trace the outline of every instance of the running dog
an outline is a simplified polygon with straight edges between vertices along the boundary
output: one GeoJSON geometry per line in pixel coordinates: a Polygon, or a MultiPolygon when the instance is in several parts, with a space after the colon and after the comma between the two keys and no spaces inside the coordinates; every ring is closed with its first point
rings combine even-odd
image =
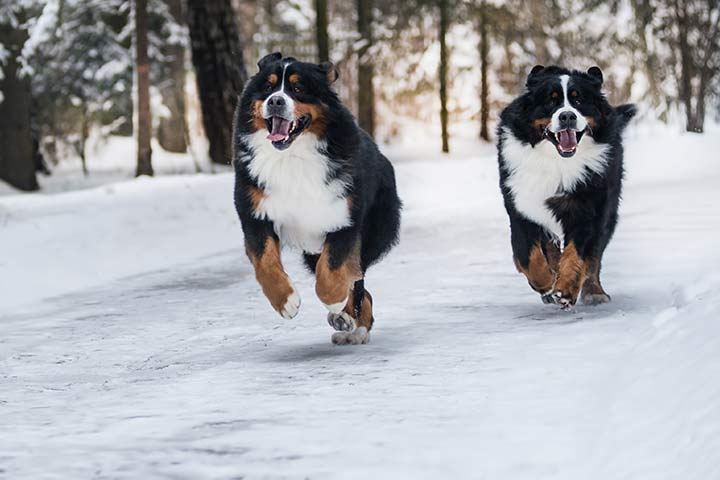
{"type": "Polygon", "coordinates": [[[372,298],[363,285],[367,269],[383,257],[398,242],[401,202],[397,194],[393,167],[367,133],[360,128],[331,87],[339,75],[332,63],[311,64],[273,53],[259,60],[257,73],[248,81],[236,110],[234,135],[235,203],[244,234],[247,254],[255,270],[257,280],[273,308],[284,318],[291,319],[299,312],[300,297],[283,267],[280,248],[286,245],[301,249],[305,263],[316,278],[316,294],[329,311],[328,322],[337,332],[331,337],[334,344],[363,344],[369,342],[369,332],[374,323],[372,298]]]}
{"type": "Polygon", "coordinates": [[[517,269],[526,276],[531,287],[540,294],[545,303],[557,303],[567,310],[581,297],[584,304],[609,303],[610,297],[601,286],[600,275],[603,254],[616,228],[623,175],[623,156],[622,133],[636,112],[634,105],[611,106],[602,92],[603,75],[599,67],[592,67],[587,72],[573,71],[556,66],[546,67],[538,65],[531,70],[526,83],[527,90],[502,111],[498,132],[500,185],[510,222],[512,248],[517,269]]]}

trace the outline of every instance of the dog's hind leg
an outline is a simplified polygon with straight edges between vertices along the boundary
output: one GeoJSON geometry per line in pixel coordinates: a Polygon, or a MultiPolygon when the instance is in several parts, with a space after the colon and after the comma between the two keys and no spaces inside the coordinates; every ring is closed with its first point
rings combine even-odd
{"type": "Polygon", "coordinates": [[[584,305],[596,305],[610,302],[611,298],[604,290],[599,279],[601,263],[599,259],[595,257],[592,257],[586,260],[587,270],[587,279],[582,289],[581,298],[584,305]]]}
{"type": "Polygon", "coordinates": [[[355,282],[349,296],[348,301],[344,308],[341,312],[336,314],[332,313],[328,313],[328,323],[339,332],[332,335],[332,342],[339,345],[344,344],[364,344],[369,342],[369,333],[372,327],[374,320],[372,309],[372,297],[364,287],[364,280],[362,279],[355,282]]]}

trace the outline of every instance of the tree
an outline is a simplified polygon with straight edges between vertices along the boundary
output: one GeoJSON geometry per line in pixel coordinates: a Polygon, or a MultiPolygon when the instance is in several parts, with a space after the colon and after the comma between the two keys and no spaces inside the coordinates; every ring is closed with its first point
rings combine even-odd
{"type": "Polygon", "coordinates": [[[23,49],[29,37],[29,32],[24,26],[32,13],[29,8],[13,6],[1,6],[0,11],[0,146],[0,178],[17,188],[27,191],[39,189],[35,171],[30,115],[31,103],[29,78],[23,74],[21,57],[23,49]]]}
{"type": "Polygon", "coordinates": [[[315,0],[316,22],[316,32],[318,56],[318,62],[325,62],[329,61],[329,47],[328,24],[328,9],[327,0],[315,0]]]}
{"type": "Polygon", "coordinates": [[[242,42],[230,0],[188,0],[188,8],[187,15],[190,34],[192,55],[203,117],[205,132],[210,144],[210,158],[214,163],[227,164],[231,161],[232,127],[233,117],[238,97],[248,77],[243,61],[242,52],[242,42]]]}
{"type": "Polygon", "coordinates": [[[671,20],[676,24],[677,36],[674,47],[677,53],[680,65],[678,78],[680,99],[684,107],[686,118],[686,131],[702,133],[704,129],[705,111],[710,86],[720,67],[720,2],[695,0],[673,0],[671,20]]]}
{"type": "MultiPolygon", "coordinates": [[[[177,153],[187,153],[187,139],[189,135],[186,119],[185,84],[186,71],[185,66],[185,43],[177,40],[171,31],[167,38],[163,38],[162,48],[163,60],[162,77],[159,84],[164,106],[167,110],[166,114],[160,117],[157,135],[158,143],[167,151],[177,153]]],[[[184,15],[182,0],[165,0],[172,20],[177,24],[183,22],[184,15]]],[[[164,26],[168,22],[162,22],[164,26]]]]}
{"type": "Polygon", "coordinates": [[[120,9],[125,0],[55,0],[56,10],[46,6],[34,29],[30,48],[26,48],[27,62],[32,68],[33,121],[38,132],[42,137],[72,145],[83,162],[83,170],[87,175],[86,153],[85,146],[92,126],[100,125],[104,134],[119,133],[130,134],[132,121],[132,63],[129,40],[125,39],[129,18],[127,12],[120,9]]]}
{"type": "Polygon", "coordinates": [[[440,19],[439,26],[440,57],[439,74],[440,89],[439,90],[441,107],[440,113],[442,144],[442,153],[449,153],[447,93],[448,73],[448,56],[446,39],[449,23],[449,0],[439,0],[440,19]]]}
{"type": "Polygon", "coordinates": [[[150,103],[150,65],[148,55],[148,17],[147,0],[134,0],[135,38],[136,60],[137,120],[137,165],[136,176],[146,175],[153,176],[151,139],[152,133],[152,121],[150,103]]]}
{"type": "Polygon", "coordinates": [[[358,51],[358,120],[359,126],[374,137],[375,123],[375,99],[373,82],[374,74],[374,61],[370,52],[373,43],[372,30],[372,20],[373,0],[357,0],[358,14],[358,31],[360,35],[360,47],[358,51]]]}
{"type": "Polygon", "coordinates": [[[488,124],[489,114],[489,86],[488,82],[489,58],[489,37],[488,32],[489,28],[488,24],[489,20],[487,3],[483,0],[479,6],[478,23],[478,27],[480,38],[479,50],[481,74],[481,85],[480,98],[481,102],[480,111],[480,118],[481,124],[480,137],[486,141],[490,141],[488,124]]]}

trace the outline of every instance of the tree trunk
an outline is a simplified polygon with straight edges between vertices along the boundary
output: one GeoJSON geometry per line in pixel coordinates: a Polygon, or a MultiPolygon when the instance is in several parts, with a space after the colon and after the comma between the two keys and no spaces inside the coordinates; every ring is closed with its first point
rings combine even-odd
{"type": "Polygon", "coordinates": [[[210,158],[214,163],[229,164],[231,160],[232,132],[233,117],[238,97],[242,91],[247,75],[242,56],[242,43],[230,0],[187,0],[188,10],[187,14],[190,33],[193,63],[195,70],[205,132],[210,144],[210,158]]]}
{"type": "MultiPolygon", "coordinates": [[[[170,74],[161,89],[163,103],[169,111],[169,116],[163,116],[160,120],[157,135],[158,141],[164,150],[175,153],[187,153],[186,135],[187,129],[185,95],[185,49],[183,45],[166,45],[164,51],[164,55],[169,58],[169,66],[170,74]]],[[[182,0],[165,0],[175,21],[181,24],[184,20],[182,0]]]]}
{"type": "Polygon", "coordinates": [[[480,138],[486,141],[490,141],[490,137],[488,125],[489,115],[489,86],[488,82],[489,56],[487,4],[483,1],[480,6],[479,26],[480,34],[480,49],[481,72],[481,87],[480,98],[481,102],[480,113],[480,119],[481,123],[480,138]]]}
{"type": "Polygon", "coordinates": [[[16,60],[27,38],[27,31],[18,30],[9,25],[0,24],[0,42],[9,52],[2,69],[3,77],[0,81],[0,146],[0,178],[16,188],[27,191],[33,191],[39,188],[36,176],[30,118],[30,109],[31,103],[29,79],[20,77],[20,66],[16,60]]]}
{"type": "Polygon", "coordinates": [[[448,0],[439,0],[440,18],[439,34],[440,46],[440,64],[439,68],[440,86],[440,96],[441,108],[440,112],[442,143],[442,152],[449,153],[448,124],[447,91],[448,52],[447,52],[446,37],[449,23],[448,0]]]}
{"type": "Polygon", "coordinates": [[[674,5],[675,7],[675,17],[677,22],[678,40],[678,45],[680,60],[680,97],[685,110],[686,120],[686,131],[701,133],[703,129],[702,120],[698,118],[698,109],[693,107],[693,96],[692,79],[695,68],[692,57],[692,48],[689,43],[689,38],[690,22],[686,5],[676,0],[674,5]]]}
{"type": "Polygon", "coordinates": [[[87,108],[86,106],[83,110],[81,129],[80,141],[79,148],[79,153],[81,158],[82,170],[85,177],[89,176],[89,172],[87,166],[86,149],[87,141],[89,137],[89,121],[87,108]]]}
{"type": "Polygon", "coordinates": [[[315,0],[316,20],[316,32],[318,55],[318,62],[325,62],[329,61],[329,48],[328,25],[328,9],[327,0],[315,0]]]}
{"type": "Polygon", "coordinates": [[[373,83],[374,71],[374,65],[372,56],[369,51],[373,44],[372,31],[372,20],[373,0],[357,0],[358,14],[358,30],[360,34],[362,45],[358,52],[358,123],[370,136],[374,136],[375,124],[375,100],[373,83]]]}
{"type": "Polygon", "coordinates": [[[150,88],[148,46],[148,23],[147,0],[134,0],[134,12],[136,27],[135,47],[136,51],[137,103],[137,165],[136,176],[146,175],[153,176],[151,143],[152,127],[152,121],[150,105],[150,88]]]}

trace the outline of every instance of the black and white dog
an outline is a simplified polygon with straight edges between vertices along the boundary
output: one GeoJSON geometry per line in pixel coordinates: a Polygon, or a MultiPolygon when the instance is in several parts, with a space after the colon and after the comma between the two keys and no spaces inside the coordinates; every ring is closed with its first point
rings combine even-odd
{"type": "Polygon", "coordinates": [[[498,132],[500,184],[510,222],[512,247],[516,266],[546,303],[557,302],[566,309],[575,304],[582,291],[582,303],[595,304],[608,302],[610,298],[601,285],[599,276],[603,254],[614,232],[617,222],[623,172],[622,132],[636,112],[634,105],[611,106],[601,91],[603,76],[599,67],[592,67],[585,73],[554,66],[546,67],[538,65],[533,68],[527,79],[525,93],[516,99],[502,112],[498,132]]]}
{"type": "Polygon", "coordinates": [[[300,298],[282,265],[280,251],[284,244],[302,249],[306,265],[316,275],[316,294],[329,311],[328,321],[338,332],[331,337],[335,344],[367,344],[373,323],[372,298],[364,287],[365,272],[394,246],[398,239],[401,203],[397,194],[393,167],[366,132],[359,128],[349,111],[344,107],[331,87],[338,75],[333,65],[304,63],[274,52],[259,60],[259,72],[250,79],[242,95],[236,112],[234,137],[235,203],[243,228],[247,253],[255,269],[256,277],[271,305],[286,319],[293,318],[299,311],[300,298]]]}

